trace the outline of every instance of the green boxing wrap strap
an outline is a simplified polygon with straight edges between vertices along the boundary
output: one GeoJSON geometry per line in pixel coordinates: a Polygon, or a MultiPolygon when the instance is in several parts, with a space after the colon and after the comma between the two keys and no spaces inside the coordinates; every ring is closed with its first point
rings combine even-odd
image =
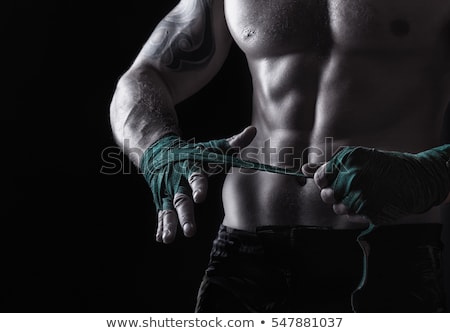
{"type": "Polygon", "coordinates": [[[155,206],[159,210],[173,210],[173,199],[176,193],[190,194],[188,182],[189,177],[194,173],[208,173],[209,168],[205,167],[205,164],[214,164],[213,170],[220,166],[222,171],[230,167],[236,167],[263,171],[280,174],[297,176],[298,177],[307,177],[296,169],[282,168],[251,161],[242,160],[232,155],[237,151],[231,147],[226,139],[214,140],[198,144],[185,142],[177,136],[173,135],[168,135],[158,140],[146,150],[142,158],[141,164],[141,168],[153,194],[155,206]]]}
{"type": "Polygon", "coordinates": [[[356,311],[354,301],[355,294],[364,287],[367,282],[369,250],[365,239],[378,225],[394,221],[400,217],[408,214],[425,212],[432,207],[440,204],[446,199],[450,190],[450,146],[448,144],[416,154],[393,152],[385,152],[359,147],[348,147],[337,153],[327,164],[327,175],[335,191],[335,197],[346,205],[354,212],[368,216],[371,221],[368,227],[359,234],[357,241],[364,254],[361,280],[357,288],[352,294],[352,309],[356,311]]]}
{"type": "Polygon", "coordinates": [[[326,172],[328,180],[335,192],[335,200],[344,204],[354,213],[368,216],[373,224],[384,224],[392,222],[405,215],[423,213],[444,201],[448,196],[450,189],[450,170],[448,163],[450,156],[450,143],[417,154],[383,151],[358,147],[347,147],[340,151],[327,163],[326,172]]]}

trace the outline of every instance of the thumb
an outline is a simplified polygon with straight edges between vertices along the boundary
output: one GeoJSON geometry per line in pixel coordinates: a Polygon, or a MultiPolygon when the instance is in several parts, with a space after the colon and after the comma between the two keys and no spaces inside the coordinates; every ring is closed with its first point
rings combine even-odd
{"type": "Polygon", "coordinates": [[[256,135],[257,131],[256,127],[252,126],[248,126],[241,132],[227,139],[228,142],[231,147],[236,148],[243,148],[249,145],[256,135]]]}

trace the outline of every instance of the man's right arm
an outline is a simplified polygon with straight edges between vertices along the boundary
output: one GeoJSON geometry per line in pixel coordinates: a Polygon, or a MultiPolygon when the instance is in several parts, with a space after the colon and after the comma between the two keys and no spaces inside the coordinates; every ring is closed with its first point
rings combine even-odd
{"type": "MultiPolygon", "coordinates": [[[[220,69],[230,49],[231,39],[225,21],[223,0],[182,0],[157,26],[128,71],[120,78],[111,104],[110,113],[112,130],[118,144],[134,163],[139,167],[147,149],[164,136],[171,133],[177,135],[179,131],[175,108],[176,104],[200,90],[220,69]]],[[[170,204],[162,207],[157,196],[167,194],[167,188],[154,189],[158,179],[148,179],[158,210],[158,224],[155,240],[170,244],[175,238],[178,223],[186,236],[191,238],[195,233],[193,198],[195,202],[202,202],[206,196],[207,180],[205,175],[192,173],[189,177],[188,182],[193,194],[189,195],[183,192],[177,181],[170,185],[175,194],[163,199],[170,204]]]]}
{"type": "Polygon", "coordinates": [[[175,108],[176,104],[200,90],[218,71],[225,60],[231,44],[231,38],[227,29],[223,9],[223,0],[181,0],[177,6],[161,21],[155,29],[130,68],[120,79],[111,103],[110,114],[113,133],[117,142],[134,163],[138,166],[143,153],[151,144],[166,134],[179,132],[175,108]]]}

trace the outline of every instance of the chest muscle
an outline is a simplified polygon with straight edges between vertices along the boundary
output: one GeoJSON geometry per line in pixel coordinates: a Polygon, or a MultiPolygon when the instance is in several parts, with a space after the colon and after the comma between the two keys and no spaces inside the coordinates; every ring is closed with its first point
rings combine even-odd
{"type": "Polygon", "coordinates": [[[410,49],[436,46],[439,43],[450,43],[450,2],[446,0],[285,0],[225,0],[225,7],[227,22],[231,33],[238,44],[247,55],[264,56],[314,50],[326,51],[334,45],[346,49],[370,48],[399,49],[410,49]]]}

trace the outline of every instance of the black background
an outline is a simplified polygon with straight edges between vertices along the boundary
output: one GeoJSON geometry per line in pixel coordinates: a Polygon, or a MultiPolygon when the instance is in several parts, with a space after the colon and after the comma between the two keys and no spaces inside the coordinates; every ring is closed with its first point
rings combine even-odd
{"type": "MultiPolygon", "coordinates": [[[[123,172],[113,175],[103,175],[100,168],[111,166],[102,162],[102,150],[115,148],[109,122],[109,105],[117,80],[129,66],[159,20],[175,5],[177,1],[146,1],[132,0],[118,3],[78,1],[20,1],[7,15],[7,29],[14,58],[9,67],[13,70],[12,125],[5,129],[14,133],[9,140],[13,149],[10,167],[13,174],[14,199],[12,204],[5,204],[9,217],[3,233],[7,246],[2,255],[8,265],[4,272],[6,279],[1,297],[3,311],[12,312],[189,312],[193,310],[197,291],[209,254],[212,238],[222,218],[220,188],[223,178],[211,179],[208,201],[197,207],[199,235],[189,240],[182,237],[173,245],[162,245],[154,242],[155,218],[151,194],[144,180],[124,157],[123,172]]],[[[210,85],[194,97],[180,104],[177,109],[184,136],[202,140],[229,136],[247,125],[250,118],[250,83],[245,61],[239,50],[233,48],[231,55],[223,69],[210,85]]]]}
{"type": "MultiPolygon", "coordinates": [[[[223,179],[219,176],[211,180],[209,196],[206,203],[198,206],[196,212],[200,232],[193,240],[180,237],[174,245],[162,245],[154,242],[155,220],[151,195],[144,180],[124,157],[122,172],[112,175],[102,174],[102,151],[115,147],[109,124],[109,105],[117,80],[129,66],[157,23],[178,1],[172,0],[151,1],[131,0],[121,2],[57,1],[39,1],[24,0],[4,10],[2,30],[6,31],[7,55],[13,56],[4,63],[5,80],[9,88],[4,103],[4,148],[4,166],[8,168],[4,178],[4,185],[13,181],[13,200],[4,199],[4,210],[7,214],[2,224],[2,287],[0,302],[1,312],[192,312],[197,289],[207,262],[212,239],[222,216],[220,188],[223,179]]],[[[177,108],[184,136],[202,140],[229,136],[246,126],[250,120],[250,80],[245,60],[238,49],[234,46],[225,66],[211,84],[177,108]]]]}

